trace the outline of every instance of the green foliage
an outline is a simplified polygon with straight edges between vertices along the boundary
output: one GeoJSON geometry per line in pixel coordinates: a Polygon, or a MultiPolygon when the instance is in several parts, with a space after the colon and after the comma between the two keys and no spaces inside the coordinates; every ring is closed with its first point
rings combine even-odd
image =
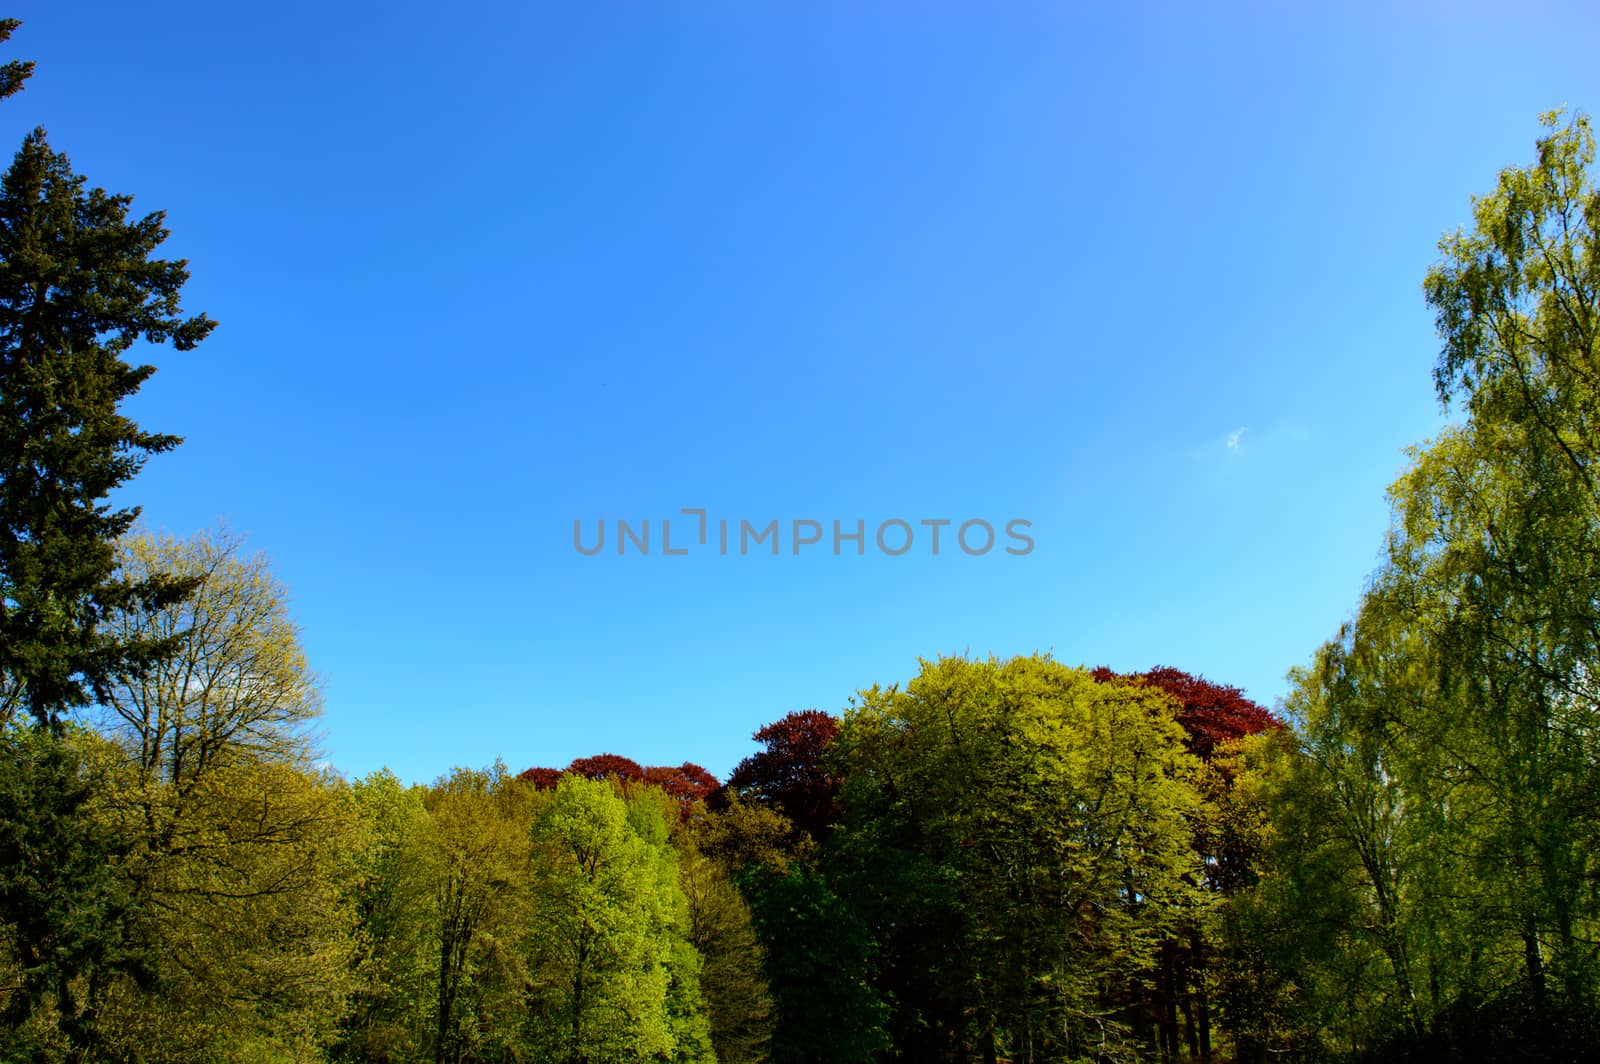
{"type": "Polygon", "coordinates": [[[661,1059],[688,1061],[714,1060],[699,987],[699,959],[688,942],[688,914],[661,805],[647,801],[624,802],[612,782],[566,775],[532,824],[536,883],[531,899],[536,936],[530,1028],[541,1059],[573,1062],[661,1059]]]}
{"type": "MultiPolygon", "coordinates": [[[[149,257],[166,237],[159,214],[128,222],[129,198],[90,188],[37,129],[27,137],[0,183],[0,725],[9,748],[3,772],[5,869],[0,874],[0,916],[21,980],[7,988],[0,1014],[13,1031],[25,1025],[48,995],[61,1034],[79,1054],[91,1051],[96,1039],[96,1015],[108,983],[120,974],[148,977],[147,947],[133,936],[140,894],[118,876],[124,844],[97,817],[106,773],[84,761],[85,739],[68,731],[64,717],[105,692],[117,671],[133,671],[163,657],[168,645],[108,635],[102,621],[115,608],[172,601],[187,588],[161,573],[138,582],[116,576],[113,543],[132,524],[136,510],[110,508],[107,496],[137,472],[147,455],[175,446],[176,438],[143,431],[117,409],[154,370],[127,364],[121,357],[137,339],[192,349],[214,325],[202,316],[182,318],[178,295],[187,275],[183,264],[149,257]],[[33,720],[36,731],[15,723],[19,710],[33,720]]],[[[0,98],[17,92],[32,64],[11,62],[0,68],[0,98]]],[[[1,41],[19,24],[7,19],[0,26],[1,41]]]]}
{"type": "Polygon", "coordinates": [[[769,1057],[773,1064],[869,1064],[891,1045],[883,1027],[889,1011],[870,982],[874,948],[868,928],[819,873],[796,868],[784,874],[753,866],[740,875],[740,884],[749,902],[765,952],[767,977],[777,1007],[769,1057]]]}
{"type": "Polygon", "coordinates": [[[927,663],[905,690],[870,688],[843,720],[837,744],[845,775],[838,859],[851,896],[885,945],[885,988],[896,1005],[893,1033],[901,1050],[924,1057],[966,1047],[1033,1059],[1070,1051],[1113,1030],[1128,987],[1185,915],[1207,904],[1190,838],[1200,799],[1191,781],[1199,762],[1186,751],[1174,704],[1158,690],[1126,683],[1102,683],[1044,657],[981,662],[949,658],[927,663]]]}
{"type": "MultiPolygon", "coordinates": [[[[245,1045],[257,1059],[296,1059],[319,1053],[331,1040],[350,993],[354,935],[346,881],[354,839],[350,818],[330,779],[287,764],[260,761],[216,770],[191,789],[158,848],[141,836],[136,881],[148,898],[146,932],[159,947],[157,992],[151,996],[129,982],[118,983],[101,1016],[106,1046],[131,1059],[178,1062],[225,1055],[245,1045]]],[[[123,831],[134,835],[141,821],[124,822],[123,831]]]]}
{"type": "Polygon", "coordinates": [[[182,540],[138,532],[117,544],[118,573],[137,584],[166,575],[191,589],[183,600],[155,610],[135,605],[110,612],[102,627],[119,642],[165,645],[169,649],[163,659],[139,670],[118,669],[102,700],[103,729],[129,747],[141,779],[174,783],[179,793],[217,768],[245,762],[275,761],[305,766],[315,757],[310,730],[321,711],[319,681],[309,668],[298,628],[288,616],[287,591],[273,576],[265,556],[244,554],[242,540],[223,529],[182,540]]]}
{"type": "Polygon", "coordinates": [[[687,832],[679,843],[680,880],[686,904],[688,940],[702,960],[700,982],[710,1026],[710,1038],[719,1064],[757,1064],[768,1059],[774,1006],[764,970],[765,954],[754,927],[751,911],[726,868],[697,850],[687,832]]]}
{"type": "Polygon", "coordinates": [[[1390,490],[1393,519],[1386,563],[1370,584],[1357,617],[1295,679],[1290,703],[1301,737],[1258,766],[1253,785],[1266,812],[1268,865],[1255,889],[1229,903],[1238,978],[1231,998],[1243,1045],[1263,1053],[1296,1045],[1325,1053],[1480,1058],[1518,1053],[1525,1037],[1550,1046],[1581,1042],[1575,1020],[1600,1008],[1600,894],[1600,683],[1600,499],[1593,476],[1600,449],[1600,342],[1599,194],[1591,175],[1595,147],[1587,118],[1551,114],[1532,166],[1504,170],[1493,192],[1474,201],[1472,231],[1448,236],[1424,287],[1444,342],[1434,377],[1442,400],[1461,399],[1469,420],[1412,452],[1412,465],[1390,490]],[[1495,1016],[1499,1034],[1473,1018],[1495,1016]]]}
{"type": "Polygon", "coordinates": [[[391,772],[383,769],[355,782],[344,795],[357,837],[349,881],[358,931],[351,1003],[341,1026],[337,1056],[342,1059],[395,1062],[423,1059],[432,1039],[438,956],[430,910],[436,866],[432,831],[422,788],[405,788],[391,772]]]}
{"type": "Polygon", "coordinates": [[[139,911],[138,934],[150,947],[155,997],[136,979],[106,981],[95,1014],[100,1050],[153,1062],[190,1060],[244,1045],[258,1059],[307,1054],[329,1042],[349,991],[353,931],[347,885],[356,838],[351,813],[328,778],[313,769],[307,727],[318,711],[315,683],[286,612],[283,592],[259,558],[241,558],[233,539],[204,535],[185,542],[138,536],[118,545],[123,574],[135,582],[152,573],[173,573],[192,588],[185,600],[156,610],[137,604],[110,613],[103,626],[116,637],[165,643],[170,655],[140,672],[118,671],[102,709],[114,764],[97,815],[126,854],[119,871],[139,911]]]}
{"type": "Polygon", "coordinates": [[[435,994],[432,1042],[434,1060],[441,1064],[490,1058],[516,1050],[522,1039],[520,1016],[521,989],[532,977],[526,959],[530,913],[530,847],[526,829],[538,796],[511,778],[502,764],[485,771],[456,770],[430,788],[424,800],[430,818],[432,882],[430,917],[434,928],[435,994]]]}
{"type": "Polygon", "coordinates": [[[797,829],[787,817],[769,805],[747,800],[731,789],[725,792],[715,813],[696,825],[695,836],[697,848],[734,872],[756,866],[784,872],[794,865],[809,867],[818,860],[818,845],[810,835],[797,829]]]}
{"type": "Polygon", "coordinates": [[[72,1046],[85,1050],[95,1042],[95,1015],[109,984],[122,975],[148,988],[154,984],[153,949],[140,930],[140,901],[126,871],[130,847],[102,816],[114,763],[99,738],[76,728],[52,729],[37,723],[14,723],[0,731],[0,902],[7,953],[4,1018],[14,1032],[23,1027],[41,1007],[49,1010],[72,1046]]]}
{"type": "MultiPolygon", "coordinates": [[[[161,642],[118,639],[102,630],[107,611],[138,604],[156,606],[181,596],[185,584],[155,573],[136,580],[115,577],[114,541],[132,526],[137,509],[111,509],[103,500],[140,469],[147,455],[175,447],[177,437],[146,432],[118,411],[119,404],[135,393],[155,369],[127,364],[122,357],[136,341],[171,342],[181,351],[195,347],[215,325],[203,316],[183,318],[178,295],[188,276],[184,263],[150,258],[167,236],[160,212],[129,222],[130,198],[90,188],[38,129],[28,136],[0,182],[0,602],[0,671],[7,679],[8,703],[47,723],[105,693],[114,674],[161,659],[166,648],[161,642]]],[[[0,71],[0,88],[14,89],[17,70],[0,71]]]]}
{"type": "MultiPolygon", "coordinates": [[[[0,100],[9,97],[22,89],[27,78],[32,74],[34,66],[33,62],[12,60],[0,67],[0,100]]],[[[21,24],[18,19],[0,19],[0,43],[4,43],[21,24]]]]}

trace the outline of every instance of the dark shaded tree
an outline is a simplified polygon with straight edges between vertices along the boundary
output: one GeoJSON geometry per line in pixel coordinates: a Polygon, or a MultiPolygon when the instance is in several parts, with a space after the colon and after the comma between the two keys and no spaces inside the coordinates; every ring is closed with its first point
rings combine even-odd
{"type": "Polygon", "coordinates": [[[884,1027],[889,1011],[871,984],[874,949],[868,928],[819,873],[794,869],[783,875],[756,866],[740,875],[741,891],[749,903],[766,956],[767,979],[777,1008],[769,1058],[775,1064],[869,1064],[889,1046],[884,1027]]]}
{"type": "MultiPolygon", "coordinates": [[[[178,438],[145,431],[118,410],[155,370],[123,360],[139,340],[191,350],[216,324],[203,316],[184,317],[179,296],[188,275],[185,263],[151,257],[168,235],[160,212],[129,220],[130,197],[91,188],[35,128],[0,181],[0,719],[13,755],[0,759],[0,787],[8,829],[0,908],[22,976],[0,1012],[15,1029],[48,997],[54,1003],[60,1029],[80,1054],[90,1053],[97,994],[112,973],[142,971],[130,913],[108,876],[117,864],[118,846],[91,816],[98,776],[85,765],[65,720],[68,714],[106,696],[115,677],[135,675],[173,650],[173,639],[120,638],[104,624],[114,610],[162,607],[182,597],[191,585],[158,573],[136,581],[119,577],[113,544],[133,525],[138,508],[109,506],[108,496],[137,473],[149,455],[172,449],[178,438]]],[[[0,69],[0,97],[16,93],[32,67],[14,61],[0,69]]],[[[0,21],[0,39],[8,38],[18,22],[0,21]]]]}
{"type": "MultiPolygon", "coordinates": [[[[12,60],[0,67],[0,99],[7,98],[22,90],[26,79],[33,73],[34,65],[31,61],[12,60]]],[[[22,23],[16,19],[0,19],[0,43],[4,43],[22,23]]]]}
{"type": "Polygon", "coordinates": [[[129,221],[130,198],[87,189],[65,156],[52,150],[41,128],[30,133],[0,184],[0,664],[12,703],[45,725],[107,693],[113,675],[137,670],[170,649],[165,641],[119,640],[103,629],[109,612],[141,605],[156,609],[182,596],[185,584],[155,574],[135,583],[117,578],[113,543],[132,526],[139,509],[106,505],[108,494],[139,472],[148,455],[172,449],[180,439],[144,431],[117,409],[155,372],[150,365],[129,365],[122,357],[139,339],[191,350],[215,325],[203,316],[184,318],[178,296],[188,276],[185,262],[150,258],[168,234],[160,212],[129,221]]]}
{"type": "Polygon", "coordinates": [[[140,935],[136,897],[120,866],[127,848],[92,809],[106,787],[93,736],[68,726],[58,733],[34,725],[0,731],[0,914],[7,928],[21,985],[7,987],[1,1017],[14,1032],[44,1003],[53,1008],[63,1035],[81,1051],[93,1043],[97,1007],[113,975],[129,975],[138,986],[149,989],[155,980],[149,945],[140,935]]]}

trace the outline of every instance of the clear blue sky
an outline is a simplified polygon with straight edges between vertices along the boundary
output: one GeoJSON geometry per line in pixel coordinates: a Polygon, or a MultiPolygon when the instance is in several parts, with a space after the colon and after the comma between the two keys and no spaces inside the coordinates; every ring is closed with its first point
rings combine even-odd
{"type": "Polygon", "coordinates": [[[92,182],[169,213],[169,252],[192,262],[186,304],[222,322],[196,353],[154,352],[160,369],[131,408],[143,425],[186,437],[127,490],[153,525],[184,535],[223,518],[273,558],[327,691],[326,750],[352,775],[386,764],[411,780],[503,756],[514,769],[604,751],[728,772],[758,726],[796,708],[841,709],[857,688],[909,678],[919,656],[1033,652],[1128,670],[1166,663],[1238,685],[1265,703],[1353,609],[1388,522],[1383,493],[1414,444],[1442,424],[1428,376],[1438,344],[1419,287],[1442,231],[1459,226],[1500,167],[1530,160],[1541,110],[1600,107],[1599,20],[1592,4],[1222,5],[771,3],[142,4],[21,0],[9,55],[37,60],[37,75],[0,113],[10,144],[39,123],[92,182]],[[783,556],[583,557],[572,548],[573,519],[652,521],[696,505],[733,520],[1030,519],[1032,554],[833,557],[830,544],[783,556]]]}

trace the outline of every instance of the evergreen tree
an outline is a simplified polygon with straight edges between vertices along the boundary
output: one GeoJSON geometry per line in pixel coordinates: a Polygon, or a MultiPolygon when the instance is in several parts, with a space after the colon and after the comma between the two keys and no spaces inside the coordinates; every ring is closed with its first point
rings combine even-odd
{"type": "MultiPolygon", "coordinates": [[[[64,714],[105,693],[113,674],[155,659],[167,648],[163,641],[120,641],[105,632],[101,622],[111,610],[136,604],[159,605],[181,596],[184,584],[157,574],[136,582],[117,579],[113,542],[130,528],[139,510],[108,506],[108,494],[138,472],[148,455],[168,450],[180,442],[177,437],[146,432],[117,409],[155,371],[150,365],[131,365],[122,358],[139,339],[191,350],[216,324],[202,315],[183,318],[178,295],[188,276],[185,262],[150,258],[168,234],[160,211],[130,222],[131,197],[90,189],[39,128],[29,134],[0,183],[0,675],[4,676],[6,716],[21,708],[41,723],[56,727],[64,714]]],[[[16,92],[29,68],[12,64],[0,69],[0,93],[16,92]]],[[[6,37],[16,25],[14,20],[0,24],[6,37]]]]}
{"type": "MultiPolygon", "coordinates": [[[[107,496],[139,470],[147,456],[176,446],[177,438],[143,431],[117,409],[153,373],[153,367],[131,365],[122,358],[139,339],[190,350],[215,326],[204,315],[183,318],[178,300],[187,265],[149,257],[167,236],[160,212],[129,222],[130,198],[90,189],[39,128],[29,134],[0,183],[0,741],[0,836],[0,927],[20,975],[0,1002],[0,1018],[16,1030],[49,1001],[61,1032],[84,1056],[92,1045],[95,1005],[112,972],[143,972],[132,909],[115,879],[122,847],[94,815],[99,776],[64,718],[107,692],[115,675],[135,673],[170,649],[170,640],[119,640],[102,623],[114,609],[165,604],[183,596],[185,583],[159,574],[135,582],[119,578],[113,542],[131,527],[138,510],[111,508],[107,496]]],[[[0,67],[0,98],[19,91],[32,65],[15,61],[0,67]]],[[[0,42],[19,24],[2,20],[0,42]]]]}

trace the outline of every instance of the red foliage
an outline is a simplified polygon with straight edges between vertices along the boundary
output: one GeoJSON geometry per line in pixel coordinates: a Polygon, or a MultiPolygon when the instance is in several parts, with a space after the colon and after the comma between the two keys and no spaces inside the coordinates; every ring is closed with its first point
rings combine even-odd
{"type": "Polygon", "coordinates": [[[542,790],[555,789],[562,772],[554,768],[542,767],[531,767],[518,774],[518,779],[532,783],[537,788],[542,790]]]}
{"type": "Polygon", "coordinates": [[[836,799],[840,782],[824,768],[824,753],[838,732],[838,723],[835,717],[815,709],[793,712],[755,732],[753,738],[768,748],[742,760],[729,780],[730,786],[779,808],[799,828],[819,839],[837,818],[836,799]]]}
{"type": "Polygon", "coordinates": [[[704,800],[719,791],[721,785],[715,776],[702,767],[690,762],[674,767],[657,766],[643,767],[631,759],[610,753],[575,759],[565,770],[542,767],[529,768],[518,774],[518,778],[532,783],[539,789],[554,789],[562,775],[569,773],[596,780],[613,779],[627,784],[644,783],[658,787],[685,806],[697,800],[704,800]]]}
{"type": "Polygon", "coordinates": [[[676,768],[656,766],[646,767],[643,772],[644,781],[658,786],[668,794],[682,802],[707,799],[719,790],[721,785],[717,778],[704,768],[691,762],[686,762],[676,768]]]}
{"type": "Polygon", "coordinates": [[[592,780],[612,779],[634,782],[644,779],[644,769],[637,762],[623,756],[607,753],[579,758],[570,763],[566,771],[592,780]]]}
{"type": "Polygon", "coordinates": [[[1093,670],[1094,679],[1102,682],[1125,680],[1148,684],[1159,688],[1175,698],[1183,707],[1178,719],[1186,732],[1188,749],[1200,757],[1209,760],[1218,744],[1274,728],[1282,728],[1284,724],[1266,709],[1246,696],[1238,687],[1215,683],[1171,667],[1160,666],[1143,673],[1121,676],[1104,667],[1093,670]]]}

